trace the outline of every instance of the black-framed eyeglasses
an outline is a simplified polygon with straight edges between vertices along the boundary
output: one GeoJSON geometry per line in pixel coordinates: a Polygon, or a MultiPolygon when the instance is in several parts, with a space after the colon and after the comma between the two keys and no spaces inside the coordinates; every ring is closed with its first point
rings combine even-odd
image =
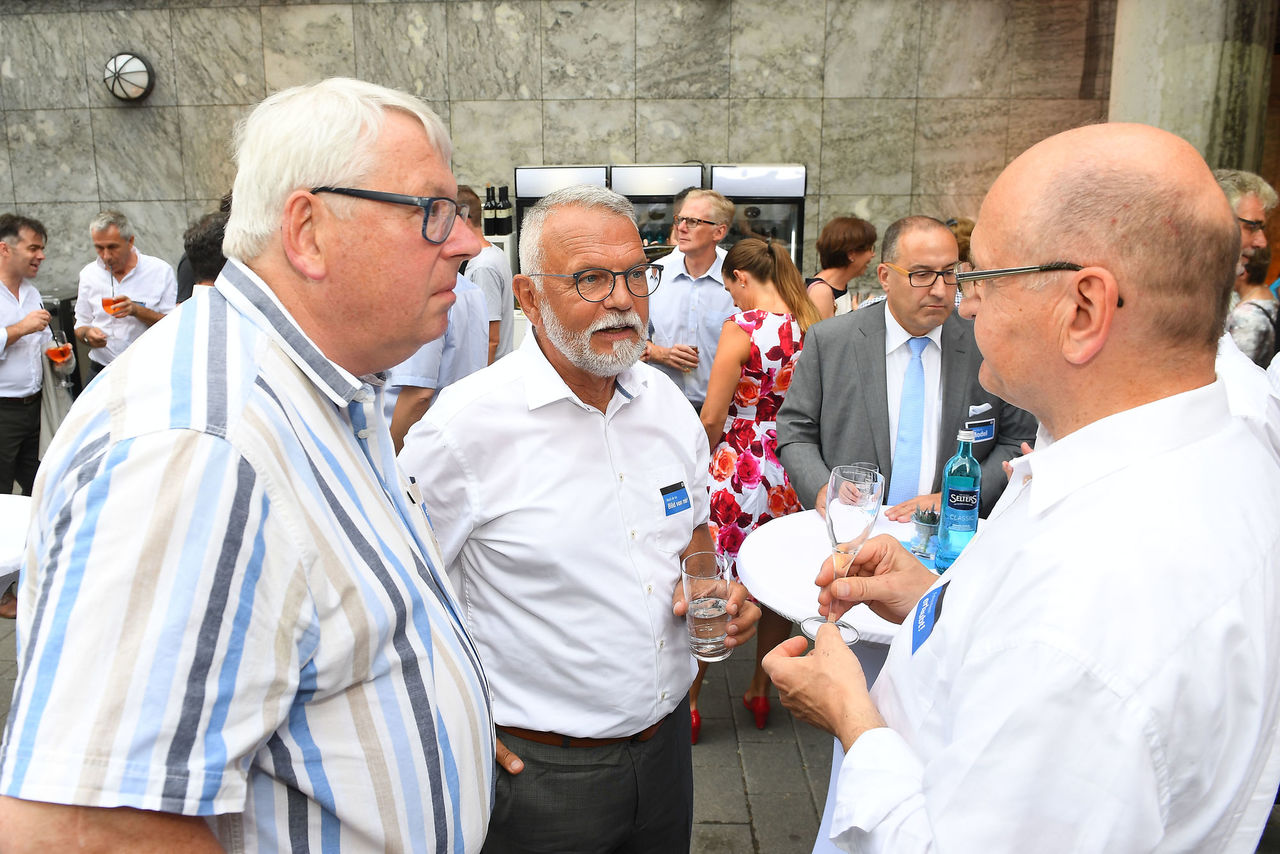
{"type": "MultiPolygon", "coordinates": [[[[956,265],[955,274],[961,296],[967,298],[974,294],[976,285],[987,280],[1011,276],[1060,271],[1079,271],[1085,268],[1073,263],[1060,261],[1040,265],[982,270],[972,270],[963,262],[956,265]]],[[[1124,307],[1123,297],[1117,297],[1117,307],[1124,307]]]]}
{"type": "Polygon", "coordinates": [[[468,205],[447,197],[423,197],[379,191],[352,188],[323,186],[310,189],[311,193],[330,193],[386,203],[415,206],[423,209],[422,237],[432,244],[443,244],[450,234],[457,217],[467,218],[470,209],[468,205]]]}
{"type": "Polygon", "coordinates": [[[942,277],[944,284],[948,286],[953,286],[957,285],[956,272],[959,266],[943,270],[908,270],[896,264],[884,262],[886,266],[906,276],[911,287],[918,288],[929,288],[933,286],[938,277],[942,277]]]}
{"type": "Polygon", "coordinates": [[[698,225],[717,226],[719,223],[689,216],[675,216],[673,222],[676,227],[683,224],[692,229],[698,225]]]}
{"type": "Polygon", "coordinates": [[[581,298],[589,302],[597,303],[606,300],[613,292],[617,278],[622,277],[628,292],[637,297],[647,297],[655,291],[660,280],[661,267],[644,261],[624,271],[613,271],[602,268],[589,268],[570,274],[540,273],[528,273],[524,275],[566,278],[572,278],[576,289],[581,298]]]}
{"type": "Polygon", "coordinates": [[[1242,228],[1252,234],[1265,230],[1265,222],[1261,220],[1254,220],[1238,217],[1237,218],[1242,228]]]}

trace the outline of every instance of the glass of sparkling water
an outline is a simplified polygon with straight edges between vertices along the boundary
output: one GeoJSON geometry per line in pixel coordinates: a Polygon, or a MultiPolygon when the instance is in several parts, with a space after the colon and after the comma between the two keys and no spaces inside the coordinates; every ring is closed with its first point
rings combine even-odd
{"type": "Polygon", "coordinates": [[[712,662],[726,659],[732,652],[725,644],[729,619],[727,609],[730,587],[730,577],[727,560],[723,556],[711,551],[700,551],[688,555],[682,562],[682,582],[688,608],[686,618],[692,655],[702,661],[712,662]]]}

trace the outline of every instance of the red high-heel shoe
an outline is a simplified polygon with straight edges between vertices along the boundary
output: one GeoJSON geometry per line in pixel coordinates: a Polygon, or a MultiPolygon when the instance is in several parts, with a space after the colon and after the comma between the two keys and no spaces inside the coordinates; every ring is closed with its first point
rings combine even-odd
{"type": "Polygon", "coordinates": [[[770,703],[767,696],[758,696],[754,698],[749,698],[744,695],[743,700],[743,705],[752,713],[757,729],[763,730],[767,725],[770,712],[770,703]]]}
{"type": "Polygon", "coordinates": [[[698,709],[691,709],[691,744],[696,745],[699,739],[701,726],[701,717],[698,709]]]}

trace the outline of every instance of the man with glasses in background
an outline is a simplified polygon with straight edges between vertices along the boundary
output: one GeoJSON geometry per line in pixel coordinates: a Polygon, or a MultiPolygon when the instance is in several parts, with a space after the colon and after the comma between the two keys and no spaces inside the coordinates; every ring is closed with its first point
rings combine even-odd
{"type": "MultiPolygon", "coordinates": [[[[607,189],[579,186],[550,193],[525,214],[520,233],[521,274],[514,277],[515,291],[533,331],[513,353],[447,388],[407,437],[399,462],[417,480],[490,679],[500,746],[495,808],[485,852],[688,851],[692,822],[692,773],[688,692],[692,677],[680,568],[682,555],[713,548],[708,529],[708,447],[700,422],[665,376],[640,362],[653,284],[630,201],[607,189]]],[[[752,637],[760,612],[736,583],[729,603],[731,648],[752,637]]]]}
{"type": "Polygon", "coordinates": [[[958,430],[974,430],[973,454],[983,469],[980,510],[985,517],[1007,483],[1000,464],[1020,454],[1020,444],[1034,440],[1036,424],[1030,415],[982,388],[977,379],[981,356],[974,342],[972,323],[954,312],[959,249],[953,233],[940,220],[914,215],[894,222],[885,233],[878,274],[886,299],[824,322],[810,329],[787,395],[778,415],[778,453],[803,505],[822,506],[831,469],[858,460],[877,464],[886,481],[886,517],[905,522],[917,506],[938,509],[944,464],[955,452],[958,430]]]}
{"type": "Polygon", "coordinates": [[[216,281],[132,346],[82,395],[51,445],[39,474],[19,611],[19,670],[0,766],[0,817],[6,851],[109,850],[479,851],[489,817],[494,750],[485,678],[415,490],[397,467],[380,406],[380,373],[443,332],[459,263],[480,247],[459,221],[448,134],[437,116],[415,97],[356,80],[333,79],[276,93],[257,106],[238,130],[235,199],[223,244],[229,259],[216,281]]]}
{"type": "Polygon", "coordinates": [[[646,347],[645,358],[672,379],[697,412],[704,402],[711,369],[724,321],[733,315],[735,307],[724,285],[721,267],[726,252],[718,246],[734,217],[734,203],[715,190],[693,189],[687,193],[675,218],[675,234],[678,252],[658,262],[661,283],[650,300],[651,339],[646,347]]]}

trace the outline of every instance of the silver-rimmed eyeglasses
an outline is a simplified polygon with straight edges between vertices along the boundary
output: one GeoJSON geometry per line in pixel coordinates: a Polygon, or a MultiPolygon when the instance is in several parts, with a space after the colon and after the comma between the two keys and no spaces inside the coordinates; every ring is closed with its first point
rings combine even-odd
{"type": "Polygon", "coordinates": [[[331,193],[380,202],[420,207],[425,211],[422,226],[422,237],[430,243],[438,245],[446,241],[457,217],[467,217],[470,209],[469,205],[459,203],[454,199],[446,197],[423,197],[379,191],[352,188],[320,186],[311,189],[310,193],[331,193]]]}
{"type": "Polygon", "coordinates": [[[572,278],[576,289],[582,299],[589,302],[603,302],[613,293],[617,277],[622,277],[628,292],[637,297],[647,297],[656,290],[660,278],[661,268],[657,265],[644,262],[623,271],[613,271],[602,268],[589,268],[570,274],[540,273],[529,273],[525,275],[564,278],[572,278]]]}
{"type": "Polygon", "coordinates": [[[981,270],[972,270],[967,263],[961,262],[955,266],[953,275],[962,297],[969,297],[973,295],[977,283],[992,279],[1019,275],[1058,271],[1078,271],[1084,269],[1080,266],[1069,262],[1054,262],[1040,265],[981,270]]]}

